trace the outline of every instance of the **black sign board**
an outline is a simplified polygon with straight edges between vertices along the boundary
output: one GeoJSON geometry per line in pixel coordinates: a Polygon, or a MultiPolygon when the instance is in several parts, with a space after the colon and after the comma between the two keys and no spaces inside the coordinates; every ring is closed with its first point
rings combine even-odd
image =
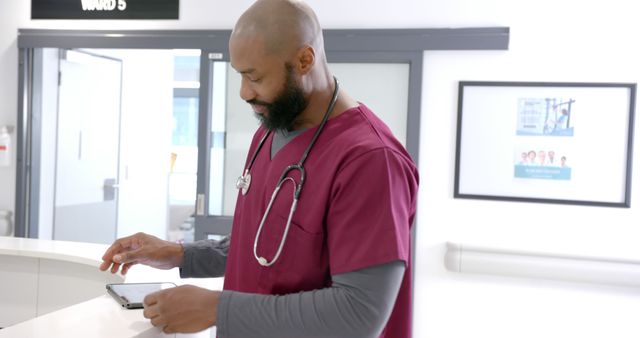
{"type": "Polygon", "coordinates": [[[179,0],[31,0],[31,18],[34,19],[179,19],[179,0]]]}

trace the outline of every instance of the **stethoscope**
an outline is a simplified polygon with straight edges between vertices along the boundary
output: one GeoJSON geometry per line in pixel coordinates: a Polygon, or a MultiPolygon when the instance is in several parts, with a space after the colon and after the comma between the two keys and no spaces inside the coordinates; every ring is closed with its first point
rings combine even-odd
{"type": "MultiPolygon", "coordinates": [[[[274,264],[280,256],[285,243],[293,215],[296,209],[300,194],[305,181],[306,173],[303,165],[310,151],[314,145],[336,103],[339,90],[339,85],[338,81],[334,76],[335,88],[330,103],[319,126],[310,142],[301,157],[298,163],[287,166],[280,177],[270,199],[269,203],[260,223],[254,240],[253,253],[255,258],[261,266],[268,267],[274,264]],[[293,201],[291,205],[282,239],[275,255],[271,261],[267,261],[267,259],[257,254],[257,248],[260,235],[266,220],[273,204],[281,187],[287,181],[291,181],[294,186],[293,197],[293,201]],[[300,172],[300,183],[297,183],[292,177],[288,176],[289,172],[296,170],[300,172]]],[[[247,195],[251,182],[251,176],[250,172],[259,152],[272,131],[268,131],[262,138],[253,154],[248,166],[237,180],[235,188],[240,189],[243,195],[247,195]]]]}

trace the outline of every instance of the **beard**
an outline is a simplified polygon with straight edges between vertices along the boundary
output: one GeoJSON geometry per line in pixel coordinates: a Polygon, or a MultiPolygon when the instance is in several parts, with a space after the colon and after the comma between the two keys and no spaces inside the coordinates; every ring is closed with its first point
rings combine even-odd
{"type": "Polygon", "coordinates": [[[286,71],[284,88],[271,103],[254,100],[246,101],[253,105],[260,105],[266,107],[268,112],[266,115],[256,114],[262,125],[269,130],[289,130],[294,126],[296,119],[307,106],[308,103],[301,88],[295,82],[293,75],[293,67],[287,62],[285,66],[286,71]]]}

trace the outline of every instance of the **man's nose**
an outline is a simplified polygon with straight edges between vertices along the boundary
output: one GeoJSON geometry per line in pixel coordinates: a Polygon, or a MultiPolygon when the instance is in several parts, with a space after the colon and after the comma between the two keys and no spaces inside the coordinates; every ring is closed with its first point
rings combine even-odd
{"type": "Polygon", "coordinates": [[[240,96],[242,100],[246,101],[250,101],[256,98],[256,93],[254,89],[252,87],[250,83],[246,83],[249,81],[247,79],[243,78],[241,82],[240,92],[240,96]]]}

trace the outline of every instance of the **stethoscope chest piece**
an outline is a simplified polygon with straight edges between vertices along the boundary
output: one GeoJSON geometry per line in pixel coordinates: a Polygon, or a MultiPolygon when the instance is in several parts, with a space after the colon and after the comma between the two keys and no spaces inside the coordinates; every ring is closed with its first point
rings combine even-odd
{"type": "Polygon", "coordinates": [[[238,177],[236,184],[236,188],[241,190],[242,194],[242,195],[246,195],[250,187],[251,181],[251,175],[249,172],[249,170],[245,170],[245,171],[242,176],[238,177]]]}

